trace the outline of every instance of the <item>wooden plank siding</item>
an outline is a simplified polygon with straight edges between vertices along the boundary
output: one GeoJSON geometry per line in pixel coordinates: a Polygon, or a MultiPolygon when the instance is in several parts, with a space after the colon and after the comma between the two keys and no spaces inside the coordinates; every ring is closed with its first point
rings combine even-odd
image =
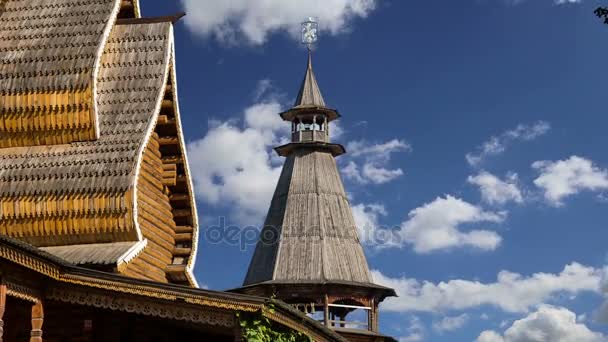
{"type": "Polygon", "coordinates": [[[168,265],[172,264],[175,245],[175,231],[176,225],[173,219],[172,210],[169,200],[168,192],[162,183],[162,175],[163,171],[158,139],[158,135],[155,131],[150,138],[144,153],[137,189],[138,215],[137,220],[144,238],[148,239],[148,245],[140,255],[127,266],[123,273],[130,276],[164,282],[168,282],[165,271],[168,265]]]}

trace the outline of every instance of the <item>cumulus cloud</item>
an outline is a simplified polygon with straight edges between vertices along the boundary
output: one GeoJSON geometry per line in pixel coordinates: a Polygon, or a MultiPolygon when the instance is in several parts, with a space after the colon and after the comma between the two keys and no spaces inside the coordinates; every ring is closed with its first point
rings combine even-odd
{"type": "Polygon", "coordinates": [[[415,209],[409,213],[409,219],[402,224],[399,233],[404,242],[411,244],[417,253],[427,253],[439,250],[460,247],[471,247],[483,250],[495,250],[501,242],[501,237],[493,231],[483,230],[462,231],[460,225],[485,222],[497,223],[503,221],[505,214],[485,211],[479,207],[449,195],[444,198],[439,197],[433,201],[415,209]]]}
{"type": "Polygon", "coordinates": [[[572,156],[566,160],[552,161],[538,161],[533,163],[532,167],[540,173],[539,177],[534,180],[534,184],[542,190],[544,194],[544,198],[550,203],[556,206],[564,205],[562,201],[566,197],[586,190],[591,191],[595,191],[608,189],[608,170],[599,168],[590,160],[576,156],[572,156]]]}
{"type": "Polygon", "coordinates": [[[585,266],[574,262],[565,266],[561,272],[556,274],[548,273],[537,273],[527,276],[504,270],[499,272],[495,282],[487,283],[476,281],[456,279],[445,282],[434,283],[404,277],[398,278],[391,278],[376,270],[372,271],[374,279],[377,283],[395,289],[399,297],[387,299],[383,304],[383,310],[397,312],[444,312],[452,310],[464,310],[485,305],[489,305],[510,313],[525,312],[534,307],[546,302],[555,296],[564,293],[574,296],[585,291],[599,293],[603,270],[585,266]]]}
{"type": "Polygon", "coordinates": [[[375,233],[379,227],[379,217],[388,215],[386,209],[383,205],[375,203],[369,204],[365,204],[361,204],[353,205],[352,208],[353,215],[358,229],[361,242],[368,244],[374,242],[375,233]]]}
{"type": "Polygon", "coordinates": [[[559,5],[567,4],[571,4],[580,3],[583,1],[581,0],[555,0],[555,3],[559,5]]]}
{"type": "Polygon", "coordinates": [[[273,161],[271,147],[280,144],[281,136],[287,136],[288,128],[277,115],[281,110],[281,105],[276,102],[261,102],[244,109],[242,121],[211,122],[209,132],[201,139],[192,141],[188,146],[190,169],[195,185],[196,193],[208,203],[216,205],[221,204],[235,208],[235,216],[240,223],[251,224],[258,223],[266,212],[280,173],[281,165],[277,161],[273,161]]]}
{"type": "MultiPolygon", "coordinates": [[[[212,205],[228,207],[232,209],[231,215],[239,224],[252,225],[260,224],[267,212],[284,160],[273,151],[274,147],[287,143],[290,135],[290,125],[282,120],[278,114],[286,109],[281,92],[274,88],[272,81],[265,79],[259,81],[251,96],[256,101],[232,119],[224,121],[210,121],[208,131],[205,136],[188,144],[190,171],[194,181],[197,195],[204,201],[212,205]]],[[[382,215],[382,211],[375,204],[363,208],[362,213],[382,215]]],[[[342,134],[343,130],[333,121],[331,126],[332,138],[342,134]]],[[[379,159],[387,160],[389,154],[399,149],[399,144],[394,145],[388,144],[389,151],[379,159]]],[[[359,154],[364,156],[372,153],[372,149],[359,154]]],[[[363,172],[366,178],[370,172],[363,172]]]]}
{"type": "Polygon", "coordinates": [[[372,143],[362,140],[349,142],[346,147],[349,154],[349,161],[341,170],[343,175],[347,178],[361,184],[366,184],[370,183],[377,184],[382,184],[387,183],[405,174],[401,168],[392,169],[388,167],[392,154],[399,152],[404,152],[411,151],[411,146],[403,140],[393,139],[384,143],[372,143]]]}
{"type": "Polygon", "coordinates": [[[606,336],[600,333],[591,331],[586,325],[577,322],[577,318],[576,314],[565,308],[548,305],[541,305],[538,310],[530,314],[525,318],[515,321],[512,326],[507,329],[503,335],[493,331],[485,331],[477,338],[476,342],[518,342],[541,341],[564,342],[598,342],[607,341],[606,336]]]}
{"type": "Polygon", "coordinates": [[[276,0],[257,1],[245,0],[233,0],[229,1],[221,0],[181,0],[182,4],[188,15],[185,19],[187,27],[194,33],[202,37],[212,36],[220,41],[232,43],[243,41],[257,45],[263,44],[267,39],[269,34],[277,32],[286,32],[299,40],[300,24],[306,17],[312,16],[318,19],[320,29],[334,35],[347,31],[353,19],[367,17],[376,7],[376,0],[296,0],[292,1],[276,0]]]}
{"type": "Polygon", "coordinates": [[[426,330],[424,326],[419,318],[413,315],[410,320],[407,330],[408,335],[399,338],[399,342],[422,342],[425,338],[426,330]]]}
{"type": "Polygon", "coordinates": [[[481,192],[482,198],[484,202],[495,205],[502,205],[510,202],[523,203],[523,198],[522,193],[518,186],[518,176],[514,173],[507,176],[505,180],[502,180],[489,172],[481,171],[480,173],[474,176],[468,176],[468,182],[478,186],[481,192]]]}
{"type": "Polygon", "coordinates": [[[531,141],[547,133],[551,128],[550,124],[544,121],[539,121],[530,125],[524,124],[520,124],[515,128],[507,131],[497,136],[493,136],[477,148],[475,152],[468,153],[465,157],[470,166],[479,166],[487,157],[501,154],[513,143],[519,141],[531,141]]]}
{"type": "Polygon", "coordinates": [[[457,330],[463,327],[469,320],[468,314],[463,314],[456,316],[451,316],[445,317],[439,321],[433,323],[433,329],[440,333],[452,331],[457,330]]]}

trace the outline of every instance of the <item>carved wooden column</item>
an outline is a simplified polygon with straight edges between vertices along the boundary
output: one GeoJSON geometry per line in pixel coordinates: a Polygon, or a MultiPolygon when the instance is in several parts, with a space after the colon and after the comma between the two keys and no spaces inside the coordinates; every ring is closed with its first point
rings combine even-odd
{"type": "Polygon", "coordinates": [[[3,340],[3,329],[4,323],[3,319],[6,307],[6,299],[7,289],[6,285],[2,284],[0,284],[0,342],[4,341],[3,340]]]}
{"type": "Polygon", "coordinates": [[[376,323],[376,308],[375,299],[372,298],[370,302],[370,306],[371,308],[368,312],[368,330],[375,332],[376,331],[375,327],[376,323]]]}
{"type": "Polygon", "coordinates": [[[44,317],[43,303],[39,301],[32,306],[32,313],[31,320],[32,326],[30,342],[42,342],[42,336],[43,332],[42,329],[44,317]]]}
{"type": "Polygon", "coordinates": [[[325,295],[324,300],[324,322],[327,327],[330,327],[329,316],[329,300],[327,295],[325,295]]]}

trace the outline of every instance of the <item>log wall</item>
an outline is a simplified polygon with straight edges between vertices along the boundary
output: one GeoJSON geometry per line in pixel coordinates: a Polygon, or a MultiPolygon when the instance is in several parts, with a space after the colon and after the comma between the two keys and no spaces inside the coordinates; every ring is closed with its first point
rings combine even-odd
{"type": "Polygon", "coordinates": [[[168,282],[165,271],[172,262],[175,245],[175,222],[173,218],[172,209],[169,199],[169,191],[163,184],[163,166],[158,135],[155,131],[151,137],[145,150],[138,181],[137,190],[138,215],[137,220],[144,238],[148,240],[148,244],[140,256],[127,265],[123,273],[129,276],[164,282],[168,282]]]}

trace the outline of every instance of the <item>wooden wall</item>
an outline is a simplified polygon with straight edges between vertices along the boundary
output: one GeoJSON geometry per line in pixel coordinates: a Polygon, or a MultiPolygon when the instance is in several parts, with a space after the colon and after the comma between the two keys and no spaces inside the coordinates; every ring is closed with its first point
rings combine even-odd
{"type": "Polygon", "coordinates": [[[137,188],[138,222],[144,238],[148,239],[148,244],[140,256],[130,263],[123,272],[125,275],[158,281],[167,282],[165,270],[172,263],[175,244],[175,222],[173,218],[172,209],[169,199],[169,192],[163,184],[163,166],[158,134],[154,131],[145,150],[141,166],[137,188]]]}

